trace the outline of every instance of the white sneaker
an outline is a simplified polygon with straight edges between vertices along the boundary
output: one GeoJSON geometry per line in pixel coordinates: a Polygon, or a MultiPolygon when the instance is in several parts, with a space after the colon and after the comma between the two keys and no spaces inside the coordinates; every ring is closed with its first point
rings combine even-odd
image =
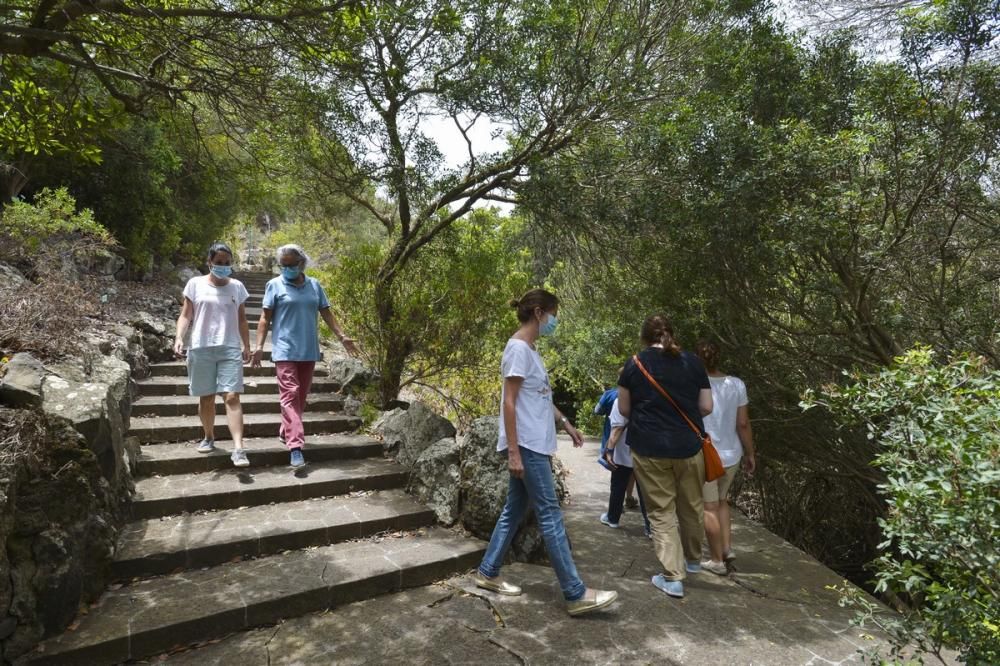
{"type": "Polygon", "coordinates": [[[214,451],[215,447],[214,440],[205,438],[206,439],[201,440],[197,446],[196,451],[200,453],[209,453],[214,451]]]}
{"type": "Polygon", "coordinates": [[[609,520],[607,512],[601,515],[600,520],[601,523],[615,529],[621,528],[619,523],[613,523],[609,520]]]}
{"type": "Polygon", "coordinates": [[[244,449],[240,448],[241,449],[234,449],[231,455],[231,459],[235,467],[248,467],[250,463],[244,449]]]}
{"type": "Polygon", "coordinates": [[[712,573],[720,576],[724,576],[728,575],[728,570],[724,562],[718,562],[711,560],[703,560],[701,563],[701,568],[712,573]]]}

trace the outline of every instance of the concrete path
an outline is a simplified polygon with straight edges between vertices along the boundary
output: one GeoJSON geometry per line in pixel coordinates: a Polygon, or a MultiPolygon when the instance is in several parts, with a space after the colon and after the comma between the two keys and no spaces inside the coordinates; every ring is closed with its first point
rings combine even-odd
{"type": "Polygon", "coordinates": [[[582,450],[573,450],[566,440],[560,442],[560,456],[570,470],[571,501],[564,509],[578,567],[587,585],[619,590],[621,600],[606,613],[571,619],[564,611],[554,573],[546,566],[517,564],[505,568],[504,574],[524,588],[523,597],[505,597],[473,588],[469,576],[457,576],[437,584],[352,604],[324,613],[297,618],[269,628],[238,634],[216,643],[170,656],[169,661],[184,664],[237,664],[247,666],[282,664],[691,664],[861,664],[861,653],[884,640],[849,624],[853,613],[838,607],[836,594],[826,586],[843,583],[834,572],[760,527],[740,519],[735,527],[736,571],[726,579],[706,572],[688,578],[684,600],[670,599],[651,585],[648,579],[659,570],[650,542],[643,535],[639,512],[625,513],[620,531],[607,528],[597,521],[606,504],[609,476],[595,461],[598,443],[589,440],[582,450]]]}

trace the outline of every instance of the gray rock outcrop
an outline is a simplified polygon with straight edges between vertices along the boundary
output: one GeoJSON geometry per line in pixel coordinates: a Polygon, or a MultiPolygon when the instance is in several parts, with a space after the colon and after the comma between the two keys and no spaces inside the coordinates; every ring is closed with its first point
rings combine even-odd
{"type": "Polygon", "coordinates": [[[412,402],[407,409],[399,408],[384,413],[372,426],[373,431],[382,438],[384,451],[394,453],[397,461],[409,470],[425,450],[433,444],[444,438],[454,438],[456,434],[455,427],[446,419],[437,414],[422,402],[412,402]]]}
{"type": "Polygon", "coordinates": [[[437,519],[441,524],[449,526],[455,523],[459,516],[460,482],[460,446],[454,437],[445,437],[434,443],[424,450],[412,466],[408,490],[435,512],[437,519]]]}
{"type": "Polygon", "coordinates": [[[18,269],[4,262],[0,262],[0,291],[5,290],[15,290],[22,286],[27,280],[18,269]]]}
{"type": "Polygon", "coordinates": [[[46,373],[44,365],[30,353],[23,352],[14,355],[11,359],[2,369],[3,374],[0,378],[0,403],[12,406],[39,406],[42,401],[42,383],[46,373]]]}

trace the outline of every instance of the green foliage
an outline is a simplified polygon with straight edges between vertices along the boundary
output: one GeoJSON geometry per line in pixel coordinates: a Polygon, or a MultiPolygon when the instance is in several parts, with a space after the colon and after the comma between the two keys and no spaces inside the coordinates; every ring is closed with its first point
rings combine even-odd
{"type": "Polygon", "coordinates": [[[104,226],[95,221],[92,211],[86,208],[78,211],[76,202],[64,187],[54,190],[44,189],[38,193],[33,203],[15,201],[4,206],[0,221],[0,247],[4,248],[0,255],[8,259],[23,260],[37,254],[47,255],[54,252],[78,249],[84,246],[96,246],[111,247],[115,245],[115,239],[104,226]]]}
{"type": "Polygon", "coordinates": [[[911,642],[936,654],[943,648],[958,650],[963,661],[974,664],[1000,663],[1000,492],[1000,371],[990,368],[984,359],[969,355],[952,357],[947,363],[937,364],[930,349],[922,346],[896,359],[895,366],[877,373],[852,373],[846,386],[830,385],[817,396],[807,396],[805,406],[824,405],[846,424],[862,424],[879,447],[874,462],[888,477],[879,488],[889,507],[880,523],[885,539],[879,546],[881,554],[872,564],[878,591],[909,602],[901,617],[878,617],[901,646],[911,642]]]}
{"type": "Polygon", "coordinates": [[[495,411],[497,396],[496,374],[505,340],[516,327],[516,318],[506,302],[528,289],[529,279],[524,270],[525,256],[513,244],[520,224],[516,219],[504,219],[487,210],[477,210],[442,233],[438,241],[426,248],[419,262],[411,262],[393,285],[394,316],[386,326],[378,318],[375,279],[389,249],[386,243],[365,243],[342,256],[337,266],[323,273],[323,279],[348,334],[359,339],[368,361],[380,372],[399,359],[392,357],[398,348],[405,351],[407,362],[400,386],[423,390],[423,395],[433,401],[435,393],[442,406],[463,419],[495,411]]]}
{"type": "Polygon", "coordinates": [[[83,171],[64,161],[55,159],[40,160],[34,167],[33,187],[64,185],[112,232],[122,245],[132,275],[139,276],[149,270],[155,262],[200,259],[209,243],[224,236],[240,211],[241,192],[253,182],[246,180],[248,162],[225,136],[212,132],[210,126],[196,124],[189,118],[165,111],[160,115],[147,119],[131,116],[118,120],[114,136],[98,141],[103,157],[101,164],[83,171]]]}
{"type": "Polygon", "coordinates": [[[93,141],[111,109],[104,110],[92,99],[80,96],[78,87],[69,68],[57,62],[33,67],[21,66],[10,59],[0,60],[0,106],[5,110],[0,116],[0,160],[11,162],[26,156],[49,155],[67,156],[85,163],[95,164],[100,162],[100,151],[93,141]]]}

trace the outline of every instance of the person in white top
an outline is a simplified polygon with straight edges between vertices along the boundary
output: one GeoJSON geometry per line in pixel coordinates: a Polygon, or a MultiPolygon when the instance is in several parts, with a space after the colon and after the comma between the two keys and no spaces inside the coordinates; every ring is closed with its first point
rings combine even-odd
{"type": "Polygon", "coordinates": [[[551,385],[542,360],[534,346],[538,337],[554,334],[557,323],[558,298],[543,289],[533,289],[510,305],[516,309],[520,327],[508,341],[501,360],[502,389],[497,450],[506,454],[510,476],[506,502],[494,530],[487,550],[475,576],[477,587],[512,596],[521,595],[521,588],[503,580],[499,575],[505,556],[529,507],[534,509],[550,561],[559,581],[570,615],[577,616],[606,607],[617,599],[617,592],[588,589],[579,577],[572,557],[552,474],[551,456],[557,450],[556,423],[560,422],[577,447],[583,446],[582,436],[553,404],[551,385]]]}
{"type": "Polygon", "coordinates": [[[698,342],[696,351],[707,369],[715,407],[711,414],[704,418],[704,424],[718,452],[725,470],[724,476],[714,481],[705,483],[703,488],[705,530],[711,556],[710,560],[702,562],[702,568],[720,575],[726,575],[728,571],[727,564],[735,558],[731,542],[731,514],[728,499],[728,492],[742,461],[745,473],[751,477],[756,467],[755,453],[746,386],[740,378],[723,373],[719,368],[721,356],[720,347],[713,342],[703,340],[698,342]]]}
{"type": "MultiPolygon", "coordinates": [[[[606,465],[611,471],[611,475],[608,510],[600,518],[600,522],[612,528],[620,528],[619,522],[623,512],[628,486],[633,477],[633,463],[630,449],[627,440],[627,431],[628,419],[621,414],[617,397],[612,405],[610,416],[611,431],[603,456],[606,465]]],[[[644,531],[647,538],[652,538],[651,526],[646,511],[640,487],[638,503],[644,522],[644,531]]]]}
{"type": "Polygon", "coordinates": [[[243,366],[250,358],[249,329],[245,314],[245,302],[249,296],[244,284],[232,278],[233,251],[223,243],[215,243],[208,250],[209,275],[190,278],[184,289],[184,302],[176,327],[175,356],[184,357],[184,339],[190,328],[190,342],[187,353],[187,360],[190,395],[199,397],[199,414],[205,436],[197,446],[197,452],[208,453],[214,452],[215,395],[223,395],[229,428],[234,446],[230,459],[236,467],[245,467],[250,464],[243,447],[243,417],[240,394],[243,390],[243,366]]]}

